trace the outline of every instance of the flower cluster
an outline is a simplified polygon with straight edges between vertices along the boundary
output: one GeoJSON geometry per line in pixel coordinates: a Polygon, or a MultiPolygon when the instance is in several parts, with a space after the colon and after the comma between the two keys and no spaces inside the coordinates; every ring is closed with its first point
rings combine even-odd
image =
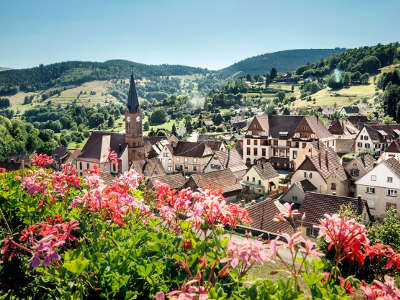
{"type": "Polygon", "coordinates": [[[235,228],[239,223],[248,222],[252,222],[246,209],[236,204],[227,204],[225,199],[220,191],[215,191],[210,187],[201,188],[194,192],[189,188],[178,191],[176,190],[171,190],[169,186],[161,181],[157,181],[154,187],[157,192],[158,196],[157,208],[162,219],[172,226],[177,226],[179,218],[192,222],[192,227],[195,232],[202,230],[206,231],[211,226],[220,224],[229,226],[235,228]]]}
{"type": "Polygon", "coordinates": [[[17,241],[14,240],[16,235],[9,236],[1,242],[4,246],[1,253],[2,255],[2,259],[11,259],[14,255],[20,251],[25,251],[31,253],[32,257],[30,265],[33,267],[39,266],[42,260],[44,267],[53,264],[61,258],[56,249],[64,245],[68,242],[73,242],[76,238],[71,233],[72,231],[80,229],[78,221],[73,219],[68,222],[66,222],[57,215],[54,219],[47,219],[47,221],[31,225],[19,233],[19,237],[17,241]]]}
{"type": "Polygon", "coordinates": [[[364,293],[365,295],[365,299],[368,300],[386,300],[392,299],[399,300],[400,298],[400,289],[397,288],[394,283],[394,279],[393,278],[389,276],[385,276],[385,282],[380,282],[375,280],[372,285],[368,286],[365,282],[363,282],[360,288],[364,293]]]}
{"type": "Polygon", "coordinates": [[[363,245],[368,245],[369,241],[367,237],[367,232],[364,225],[357,222],[353,219],[347,220],[344,216],[340,216],[336,214],[332,215],[324,214],[325,218],[320,220],[320,225],[316,226],[319,230],[319,237],[322,237],[329,244],[328,249],[329,251],[332,247],[335,249],[336,261],[339,263],[347,258],[351,261],[356,261],[361,266],[364,262],[366,256],[362,250],[363,245]]]}
{"type": "Polygon", "coordinates": [[[142,179],[134,170],[127,171],[114,181],[112,185],[106,186],[99,176],[96,170],[89,176],[85,177],[84,181],[87,187],[87,188],[83,190],[83,195],[73,199],[72,204],[68,207],[72,208],[79,207],[94,212],[96,212],[105,217],[109,217],[114,223],[124,226],[126,223],[122,220],[129,212],[133,212],[145,222],[146,222],[146,217],[153,215],[150,208],[147,204],[145,204],[143,199],[136,199],[134,195],[130,192],[135,189],[136,189],[142,179]]]}
{"type": "Polygon", "coordinates": [[[49,165],[53,163],[52,157],[45,154],[39,154],[35,153],[32,162],[34,163],[38,166],[44,166],[49,165]]]}

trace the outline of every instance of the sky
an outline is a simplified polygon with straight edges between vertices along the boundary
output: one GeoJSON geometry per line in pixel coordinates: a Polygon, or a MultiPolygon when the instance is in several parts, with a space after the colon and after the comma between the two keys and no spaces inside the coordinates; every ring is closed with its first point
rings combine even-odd
{"type": "Polygon", "coordinates": [[[372,1],[368,0],[246,0],[237,1],[233,0],[141,0],[69,0],[65,1],[31,0],[0,0],[0,67],[23,68],[63,61],[77,60],[94,61],[105,61],[111,59],[125,59],[148,64],[178,64],[208,68],[214,70],[222,68],[248,57],[281,50],[311,48],[329,48],[340,47],[351,48],[380,43],[384,44],[400,40],[399,0],[372,1]]]}

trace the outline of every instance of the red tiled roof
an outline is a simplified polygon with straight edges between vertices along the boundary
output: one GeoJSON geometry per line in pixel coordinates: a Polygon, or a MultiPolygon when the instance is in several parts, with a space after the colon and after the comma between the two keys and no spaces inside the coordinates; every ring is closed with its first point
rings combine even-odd
{"type": "Polygon", "coordinates": [[[238,191],[242,189],[240,182],[234,175],[230,169],[226,169],[224,170],[217,171],[206,173],[196,174],[192,174],[189,180],[192,180],[197,188],[205,187],[207,186],[211,186],[217,190],[221,188],[223,193],[226,193],[234,191],[238,191]]]}
{"type": "Polygon", "coordinates": [[[279,210],[275,204],[275,200],[268,198],[248,207],[247,208],[248,214],[254,221],[249,225],[253,228],[273,233],[281,234],[282,233],[292,233],[293,231],[291,227],[286,224],[279,222],[273,220],[275,216],[279,214],[279,210]]]}
{"type": "Polygon", "coordinates": [[[163,182],[169,185],[171,189],[181,189],[184,185],[186,181],[185,177],[181,174],[179,173],[177,174],[170,174],[162,176],[158,176],[150,178],[149,181],[150,185],[153,186],[156,180],[157,181],[158,180],[163,182]]]}

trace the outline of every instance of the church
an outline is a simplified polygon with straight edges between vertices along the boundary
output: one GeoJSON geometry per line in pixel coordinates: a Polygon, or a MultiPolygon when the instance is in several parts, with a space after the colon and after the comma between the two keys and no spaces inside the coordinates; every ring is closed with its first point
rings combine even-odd
{"type": "Polygon", "coordinates": [[[97,164],[103,171],[116,175],[128,170],[134,161],[144,160],[146,156],[144,144],[142,124],[142,113],[140,108],[136,90],[135,82],[132,71],[130,79],[130,85],[126,110],[125,111],[125,133],[119,133],[100,131],[93,131],[76,159],[76,164],[78,175],[83,175],[85,169],[92,169],[93,164],[97,164]],[[118,166],[108,163],[107,158],[110,149],[118,154],[118,166]]]}

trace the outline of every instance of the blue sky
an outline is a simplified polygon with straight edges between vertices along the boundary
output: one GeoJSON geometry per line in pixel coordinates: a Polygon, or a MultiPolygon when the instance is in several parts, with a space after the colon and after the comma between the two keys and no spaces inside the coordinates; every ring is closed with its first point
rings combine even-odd
{"type": "Polygon", "coordinates": [[[297,0],[274,1],[264,0],[205,0],[201,1],[183,0],[158,1],[154,0],[132,1],[106,0],[67,0],[63,1],[33,0],[0,0],[0,67],[20,68],[69,60],[79,60],[102,61],[118,58],[151,64],[180,64],[218,69],[248,57],[269,52],[290,49],[311,48],[356,47],[381,43],[387,43],[400,40],[399,0],[372,1],[366,0],[297,0]]]}

